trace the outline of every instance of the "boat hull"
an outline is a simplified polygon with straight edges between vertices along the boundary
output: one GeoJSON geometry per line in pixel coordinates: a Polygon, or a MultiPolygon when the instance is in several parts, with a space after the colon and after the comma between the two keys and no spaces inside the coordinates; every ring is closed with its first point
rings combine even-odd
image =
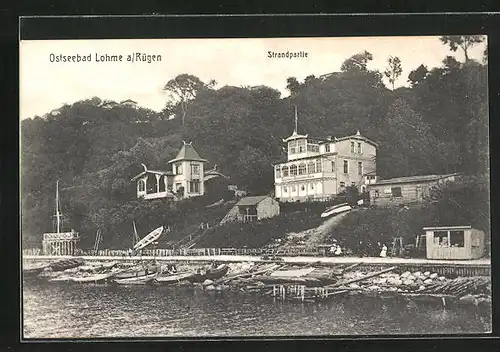
{"type": "Polygon", "coordinates": [[[113,282],[119,285],[144,285],[152,282],[158,274],[156,273],[152,273],[154,274],[150,274],[131,278],[121,279],[114,279],[113,282]]]}
{"type": "Polygon", "coordinates": [[[76,277],[72,279],[73,282],[80,283],[94,283],[103,282],[110,279],[114,276],[114,273],[107,273],[103,274],[98,274],[85,277],[76,277]]]}
{"type": "Polygon", "coordinates": [[[171,284],[178,283],[184,281],[185,281],[194,276],[196,274],[190,273],[186,273],[182,274],[179,274],[167,276],[157,276],[154,281],[160,284],[171,284]]]}

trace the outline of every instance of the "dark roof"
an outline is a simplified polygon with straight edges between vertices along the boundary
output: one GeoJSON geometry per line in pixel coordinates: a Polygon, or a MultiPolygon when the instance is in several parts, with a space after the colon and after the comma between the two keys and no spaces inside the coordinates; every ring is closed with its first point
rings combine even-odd
{"type": "Polygon", "coordinates": [[[202,159],[193,147],[191,143],[188,143],[184,142],[183,146],[182,146],[177,155],[174,159],[170,160],[169,163],[170,163],[181,160],[187,160],[196,161],[207,162],[207,160],[206,159],[202,159]]]}
{"type": "Polygon", "coordinates": [[[170,171],[149,170],[146,170],[135,176],[130,180],[133,181],[134,181],[147,173],[164,175],[169,176],[173,176],[174,174],[170,171]]]}
{"type": "Polygon", "coordinates": [[[243,198],[235,205],[240,206],[245,206],[256,205],[262,201],[263,200],[269,197],[270,196],[264,195],[266,196],[252,196],[243,198]]]}
{"type": "Polygon", "coordinates": [[[460,175],[457,173],[453,173],[455,174],[435,175],[425,175],[415,176],[401,177],[383,180],[378,181],[378,182],[373,184],[369,184],[368,186],[372,186],[388,184],[402,183],[417,182],[427,182],[436,181],[445,178],[453,176],[460,175]]]}

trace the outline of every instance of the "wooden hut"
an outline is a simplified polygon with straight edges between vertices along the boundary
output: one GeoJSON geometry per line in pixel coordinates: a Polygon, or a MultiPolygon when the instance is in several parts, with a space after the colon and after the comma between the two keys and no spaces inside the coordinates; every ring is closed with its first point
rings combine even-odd
{"type": "Polygon", "coordinates": [[[426,255],[427,259],[437,259],[464,260],[477,259],[483,257],[484,253],[484,241],[485,237],[484,232],[470,227],[472,226],[444,226],[442,227],[424,227],[426,243],[426,255]]]}
{"type": "Polygon", "coordinates": [[[390,206],[417,203],[423,203],[431,198],[431,189],[439,187],[447,182],[454,182],[460,174],[448,174],[446,175],[428,175],[401,177],[383,180],[367,185],[370,196],[370,204],[380,206],[390,206]]]}

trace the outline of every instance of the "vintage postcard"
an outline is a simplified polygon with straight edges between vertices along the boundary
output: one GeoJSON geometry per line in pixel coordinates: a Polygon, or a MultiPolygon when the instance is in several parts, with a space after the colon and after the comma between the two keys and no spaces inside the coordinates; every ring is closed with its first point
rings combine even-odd
{"type": "Polygon", "coordinates": [[[30,40],[20,41],[20,124],[22,240],[22,339],[252,337],[419,335],[488,333],[492,331],[487,36],[477,35],[409,37],[347,37],[215,39],[30,40]]]}

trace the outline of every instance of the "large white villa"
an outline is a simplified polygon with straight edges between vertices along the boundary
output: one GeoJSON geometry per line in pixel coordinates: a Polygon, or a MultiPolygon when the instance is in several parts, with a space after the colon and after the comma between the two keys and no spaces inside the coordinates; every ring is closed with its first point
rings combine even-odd
{"type": "Polygon", "coordinates": [[[324,140],[311,138],[307,135],[299,135],[296,128],[291,136],[283,140],[287,145],[287,161],[274,164],[275,172],[275,197],[282,202],[310,201],[315,200],[324,201],[333,197],[349,186],[356,186],[361,191],[365,190],[367,184],[375,183],[377,178],[376,173],[376,156],[377,144],[371,140],[361,135],[359,131],[354,135],[347,136],[340,138],[331,137],[324,140]]]}

